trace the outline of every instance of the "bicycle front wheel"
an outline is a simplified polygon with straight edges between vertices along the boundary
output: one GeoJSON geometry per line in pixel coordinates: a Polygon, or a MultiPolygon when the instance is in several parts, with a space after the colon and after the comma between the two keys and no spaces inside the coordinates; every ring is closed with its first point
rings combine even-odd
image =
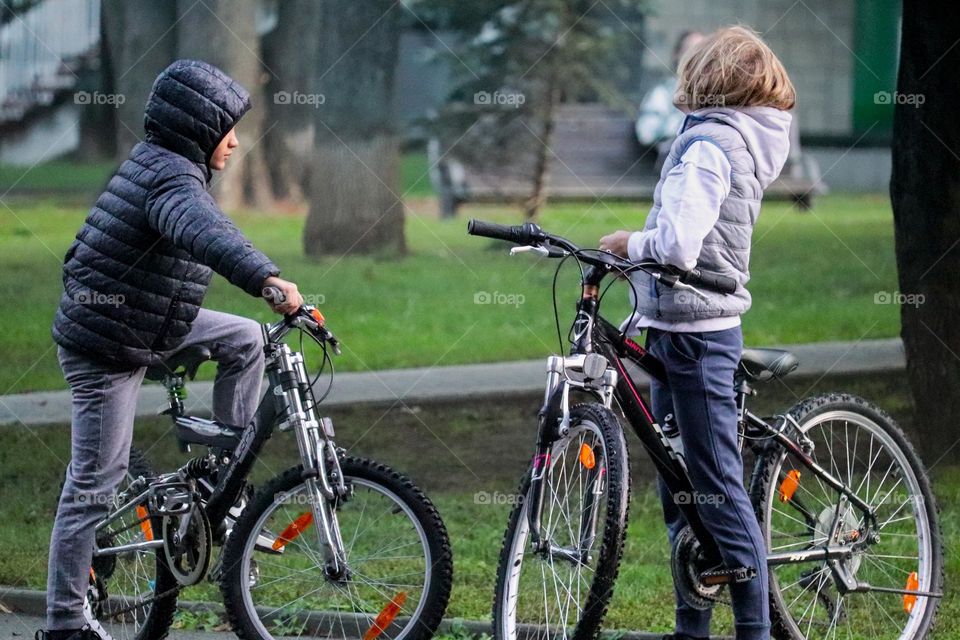
{"type": "Polygon", "coordinates": [[[528,514],[531,478],[529,473],[521,485],[518,502],[510,516],[500,557],[493,612],[494,636],[497,640],[515,640],[520,636],[527,638],[572,638],[587,640],[594,638],[600,627],[612,594],[621,558],[626,530],[629,495],[629,476],[626,445],[617,418],[600,404],[583,404],[572,408],[569,432],[554,443],[547,460],[537,462],[531,472],[543,473],[543,505],[541,521],[541,549],[533,549],[528,514]]]}
{"type": "Polygon", "coordinates": [[[771,618],[774,634],[780,639],[813,640],[840,638],[879,640],[921,640],[930,636],[940,598],[902,592],[943,592],[943,555],[937,508],[926,471],[901,430],[889,416],[858,397],[832,393],[803,401],[789,411],[814,448],[812,456],[816,463],[851,490],[875,512],[875,523],[866,522],[862,511],[816,475],[794,455],[777,446],[758,459],[753,478],[752,494],[770,553],[793,553],[828,547],[847,547],[851,555],[838,561],[840,571],[862,586],[854,591],[838,585],[836,569],[826,561],[788,563],[770,567],[771,618]]]}
{"type": "Polygon", "coordinates": [[[329,637],[367,639],[428,640],[438,628],[449,598],[453,571],[450,545],[445,527],[435,507],[411,481],[380,463],[348,457],[341,461],[345,482],[352,487],[352,495],[337,506],[335,514],[346,555],[346,571],[335,577],[325,573],[320,523],[314,522],[301,467],[292,468],[268,483],[241,515],[224,548],[224,573],[220,584],[228,614],[236,634],[244,640],[266,640],[282,637],[329,637]]]}

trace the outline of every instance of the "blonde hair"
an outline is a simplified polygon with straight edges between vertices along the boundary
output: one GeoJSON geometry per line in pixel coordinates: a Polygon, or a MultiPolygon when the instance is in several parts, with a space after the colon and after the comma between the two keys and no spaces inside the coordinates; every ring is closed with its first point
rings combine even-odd
{"type": "Polygon", "coordinates": [[[718,29],[693,46],[681,59],[678,70],[679,80],[673,102],[679,107],[686,107],[692,110],[713,106],[725,107],[768,106],[784,110],[792,109],[796,101],[796,92],[783,65],[766,43],[754,32],[740,25],[718,29]]]}

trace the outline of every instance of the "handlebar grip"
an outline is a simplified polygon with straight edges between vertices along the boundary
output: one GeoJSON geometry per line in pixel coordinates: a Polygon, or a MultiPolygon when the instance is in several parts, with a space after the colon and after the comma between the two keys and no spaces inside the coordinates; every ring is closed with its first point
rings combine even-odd
{"type": "Polygon", "coordinates": [[[286,297],[280,289],[272,286],[262,288],[261,294],[264,299],[270,303],[276,305],[284,303],[286,301],[286,297]]]}
{"type": "Polygon", "coordinates": [[[468,221],[467,230],[468,234],[502,240],[520,245],[524,245],[542,239],[543,234],[539,227],[532,223],[526,223],[522,225],[508,226],[474,219],[468,221]]]}
{"type": "Polygon", "coordinates": [[[700,285],[708,289],[725,294],[731,294],[735,292],[738,286],[737,282],[734,278],[717,274],[704,272],[698,269],[693,269],[685,274],[680,278],[683,283],[694,285],[700,285]]]}

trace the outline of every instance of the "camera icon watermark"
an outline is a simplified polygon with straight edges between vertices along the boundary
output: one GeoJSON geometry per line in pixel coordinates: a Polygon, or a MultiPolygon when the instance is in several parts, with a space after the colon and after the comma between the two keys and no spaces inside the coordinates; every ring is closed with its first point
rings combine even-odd
{"type": "Polygon", "coordinates": [[[505,505],[514,506],[523,503],[524,496],[519,494],[505,493],[497,491],[491,492],[483,491],[479,491],[474,494],[473,499],[474,504],[481,505],[505,505]]]}
{"type": "Polygon", "coordinates": [[[103,105],[110,106],[117,108],[126,102],[126,96],[121,93],[104,93],[97,91],[92,92],[82,91],[74,92],[74,103],[78,105],[90,105],[99,106],[103,105]]]}
{"type": "Polygon", "coordinates": [[[917,108],[925,103],[925,94],[919,93],[904,93],[896,92],[879,91],[874,94],[874,103],[878,105],[908,105],[917,108]]]}
{"type": "Polygon", "coordinates": [[[492,92],[484,91],[479,91],[474,94],[474,104],[482,106],[503,106],[517,108],[525,104],[526,100],[525,94],[518,92],[506,92],[496,91],[492,92]]]}
{"type": "Polygon", "coordinates": [[[85,290],[74,293],[73,300],[76,304],[83,305],[98,305],[118,307],[125,303],[125,296],[122,294],[106,294],[90,290],[85,290]]]}
{"type": "Polygon", "coordinates": [[[273,100],[276,105],[302,105],[311,106],[316,109],[325,104],[326,99],[325,94],[317,93],[304,93],[297,91],[290,92],[286,91],[274,92],[273,100]]]}
{"type": "Polygon", "coordinates": [[[874,304],[883,305],[895,304],[901,306],[913,306],[915,309],[925,303],[925,295],[920,293],[904,293],[897,291],[890,292],[886,291],[877,291],[874,296],[874,304]]]}
{"type": "Polygon", "coordinates": [[[673,494],[675,504],[680,505],[723,505],[726,501],[726,495],[720,494],[695,492],[687,492],[683,491],[673,494]]]}
{"type": "Polygon", "coordinates": [[[517,307],[525,303],[525,298],[524,294],[505,293],[497,291],[492,292],[484,291],[478,291],[473,295],[474,304],[483,305],[505,305],[517,307]]]}

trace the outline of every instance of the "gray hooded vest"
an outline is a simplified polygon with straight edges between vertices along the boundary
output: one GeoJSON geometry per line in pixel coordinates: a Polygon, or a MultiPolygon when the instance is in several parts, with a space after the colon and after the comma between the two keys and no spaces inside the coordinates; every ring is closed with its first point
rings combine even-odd
{"type": "MultiPolygon", "coordinates": [[[[749,279],[749,265],[752,231],[759,214],[763,188],[778,175],[786,156],[777,157],[788,137],[776,134],[776,127],[789,129],[790,115],[770,108],[743,110],[725,109],[716,113],[692,114],[688,116],[665,161],[644,230],[655,229],[662,204],[660,192],[664,177],[678,164],[687,148],[696,141],[704,141],[716,145],[726,156],[731,166],[731,187],[728,197],[721,203],[718,221],[705,238],[697,262],[697,267],[703,271],[731,277],[739,283],[736,292],[726,295],[701,289],[708,299],[702,299],[688,292],[673,290],[657,282],[641,271],[632,276],[636,294],[635,304],[638,313],[652,319],[670,322],[685,322],[712,318],[738,316],[747,311],[751,304],[751,297],[745,286],[749,279]],[[743,132],[746,128],[754,126],[754,118],[768,119],[775,124],[774,133],[757,136],[755,131],[743,132]],[[758,168],[757,154],[771,155],[768,149],[751,149],[750,142],[761,148],[767,142],[772,142],[772,157],[761,157],[758,168]]],[[[640,256],[649,260],[653,256],[640,256]]]]}

